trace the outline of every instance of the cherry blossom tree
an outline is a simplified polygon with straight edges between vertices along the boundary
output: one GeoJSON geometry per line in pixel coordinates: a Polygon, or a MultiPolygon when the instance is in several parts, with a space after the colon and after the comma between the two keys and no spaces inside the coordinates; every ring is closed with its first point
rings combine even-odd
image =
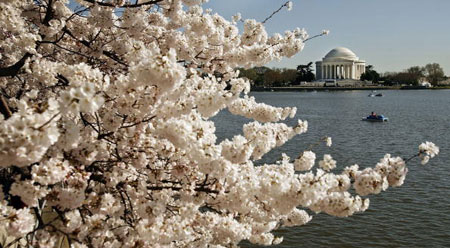
{"type": "MultiPolygon", "coordinates": [[[[300,226],[310,221],[312,212],[344,217],[366,210],[370,199],[361,197],[401,185],[407,172],[407,160],[387,154],[372,168],[359,169],[357,165],[347,167],[341,174],[332,173],[337,162],[328,154],[314,168],[316,156],[312,150],[301,152],[298,158],[292,159],[284,155],[277,163],[255,166],[254,162],[272,149],[281,146],[292,137],[307,131],[308,123],[301,120],[293,127],[279,121],[294,117],[297,109],[268,106],[249,96],[249,81],[238,77],[237,67],[249,68],[294,55],[302,50],[309,37],[303,28],[269,36],[260,20],[244,19],[238,14],[230,20],[201,7],[203,0],[78,0],[79,8],[68,8],[68,0],[0,0],[0,178],[0,228],[7,237],[2,243],[2,247],[53,247],[59,244],[74,247],[231,247],[244,240],[265,245],[281,243],[282,237],[273,236],[272,231],[283,226],[300,226]],[[215,124],[209,119],[223,109],[254,120],[242,127],[242,134],[218,143],[215,134],[215,124]],[[238,29],[238,21],[243,21],[243,31],[238,29]]],[[[440,151],[433,143],[427,142],[420,145],[418,153],[424,164],[440,151]]],[[[278,11],[292,8],[292,2],[287,2],[278,11]]],[[[326,138],[325,143],[331,146],[331,138],[326,138]]]]}

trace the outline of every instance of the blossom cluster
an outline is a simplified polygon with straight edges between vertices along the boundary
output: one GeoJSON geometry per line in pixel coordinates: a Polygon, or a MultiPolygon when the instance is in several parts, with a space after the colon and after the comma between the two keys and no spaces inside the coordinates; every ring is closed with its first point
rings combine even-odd
{"type": "Polygon", "coordinates": [[[439,155],[439,147],[437,147],[434,143],[430,142],[426,141],[428,142],[422,143],[419,147],[419,155],[421,159],[421,162],[424,166],[424,164],[428,163],[429,159],[435,157],[438,153],[439,155]]]}
{"type": "Polygon", "coordinates": [[[56,143],[60,134],[57,127],[58,112],[58,103],[52,99],[39,105],[33,105],[25,99],[18,102],[18,111],[6,121],[3,116],[0,116],[0,167],[5,168],[13,165],[21,167],[40,161],[50,146],[56,143]]]}
{"type": "MultiPolygon", "coordinates": [[[[315,169],[316,155],[312,148],[304,150],[295,160],[283,154],[279,161],[263,165],[258,161],[269,152],[308,130],[308,122],[304,120],[285,121],[296,117],[297,108],[271,106],[249,96],[250,82],[239,76],[238,68],[247,68],[294,55],[302,50],[308,37],[306,31],[298,28],[284,33],[270,35],[261,21],[246,19],[238,13],[230,20],[201,7],[204,0],[105,1],[101,0],[76,0],[81,7],[70,9],[67,0],[37,1],[10,0],[0,2],[0,182],[0,229],[7,237],[0,246],[52,247],[62,242],[73,248],[84,247],[235,247],[243,240],[262,245],[279,244],[283,239],[272,234],[278,228],[304,225],[311,221],[315,213],[323,212],[335,216],[345,217],[368,209],[369,198],[362,198],[403,184],[408,169],[405,160],[387,155],[372,168],[359,169],[358,165],[348,166],[340,173],[333,173],[338,163],[327,153],[315,169]],[[215,124],[210,118],[223,110],[250,119],[235,136],[218,143],[215,124]],[[239,30],[238,20],[243,22],[243,30],[239,30]]],[[[439,148],[429,141],[419,146],[419,155],[424,163],[439,153],[439,148]]],[[[293,2],[289,1],[280,7],[291,10],[293,2]]],[[[331,147],[331,138],[320,139],[331,147]]]]}

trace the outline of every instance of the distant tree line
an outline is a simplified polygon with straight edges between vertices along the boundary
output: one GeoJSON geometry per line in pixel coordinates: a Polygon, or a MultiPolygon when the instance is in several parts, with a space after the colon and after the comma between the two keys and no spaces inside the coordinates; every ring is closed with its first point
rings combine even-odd
{"type": "MultiPolygon", "coordinates": [[[[240,77],[246,77],[252,82],[252,86],[261,87],[282,87],[299,85],[303,82],[311,82],[315,80],[315,75],[312,68],[313,62],[303,65],[298,65],[296,69],[280,68],[256,67],[248,69],[240,68],[240,77]]],[[[370,81],[377,84],[382,83],[386,85],[396,85],[400,84],[413,85],[418,85],[423,82],[428,82],[432,85],[439,85],[439,82],[447,79],[441,66],[437,63],[431,63],[424,66],[413,66],[401,72],[389,72],[381,74],[376,71],[373,65],[366,66],[366,70],[361,76],[360,80],[370,81]]]]}
{"type": "Polygon", "coordinates": [[[310,82],[315,80],[315,75],[312,68],[312,62],[305,65],[298,65],[297,69],[279,68],[257,67],[252,68],[248,69],[240,68],[240,77],[246,77],[252,82],[253,86],[262,87],[276,87],[291,86],[300,85],[301,82],[310,82]]]}
{"type": "Polygon", "coordinates": [[[371,81],[375,83],[383,82],[383,84],[388,85],[404,84],[409,85],[418,85],[423,82],[427,82],[433,85],[439,85],[440,82],[448,78],[445,76],[443,68],[437,63],[431,63],[424,66],[414,66],[407,69],[401,72],[388,72],[381,75],[375,71],[372,65],[366,66],[366,72],[361,75],[361,80],[366,80],[371,81]]]}

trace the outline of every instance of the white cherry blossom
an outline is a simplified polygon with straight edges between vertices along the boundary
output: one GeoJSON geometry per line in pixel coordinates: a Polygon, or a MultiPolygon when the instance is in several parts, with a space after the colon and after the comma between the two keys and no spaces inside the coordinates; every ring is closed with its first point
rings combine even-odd
{"type": "MultiPolygon", "coordinates": [[[[309,121],[296,119],[296,107],[271,106],[249,95],[251,82],[239,76],[238,68],[260,66],[301,52],[309,36],[305,29],[297,28],[281,34],[269,34],[263,24],[284,8],[292,9],[292,2],[288,1],[265,20],[245,19],[238,13],[229,20],[210,10],[204,10],[202,5],[207,0],[111,0],[76,0],[82,8],[72,9],[68,0],[39,1],[23,0],[0,1],[0,175],[0,230],[5,230],[9,244],[0,243],[1,247],[52,247],[62,240],[70,241],[70,248],[95,247],[236,247],[244,240],[261,245],[279,244],[284,239],[273,234],[277,228],[306,225],[312,218],[308,211],[342,217],[365,211],[370,199],[361,197],[402,185],[408,171],[407,160],[387,154],[375,166],[362,169],[357,165],[346,167],[340,175],[329,172],[336,167],[336,161],[327,153],[315,169],[316,152],[311,147],[302,151],[303,142],[298,144],[298,158],[293,160],[283,153],[280,160],[264,164],[260,160],[269,152],[308,130],[309,121]],[[236,127],[236,135],[219,142],[212,117],[224,110],[249,119],[242,127],[236,127]]],[[[419,155],[423,164],[439,153],[439,148],[430,141],[419,145],[419,155]]],[[[331,147],[331,137],[318,141],[331,147]]],[[[328,34],[326,30],[312,38],[328,34]]]]}

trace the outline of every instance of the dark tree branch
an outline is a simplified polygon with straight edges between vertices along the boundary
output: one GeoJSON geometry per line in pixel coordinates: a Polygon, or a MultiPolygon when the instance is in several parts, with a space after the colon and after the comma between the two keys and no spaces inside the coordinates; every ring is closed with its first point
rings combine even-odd
{"type": "Polygon", "coordinates": [[[69,84],[69,82],[67,78],[60,74],[59,74],[55,77],[58,79],[58,83],[62,84],[60,85],[63,86],[68,86],[69,84]]]}
{"type": "Polygon", "coordinates": [[[52,18],[53,20],[54,14],[54,12],[52,7],[53,1],[54,0],[49,0],[47,7],[45,16],[42,22],[44,25],[49,26],[49,23],[52,18]]]}
{"type": "Polygon", "coordinates": [[[85,127],[88,126],[89,126],[95,131],[98,133],[100,133],[99,131],[93,124],[86,120],[83,114],[83,113],[80,112],[80,116],[83,123],[85,127]]]}
{"type": "Polygon", "coordinates": [[[21,79],[18,75],[15,76],[22,84],[19,90],[16,94],[15,98],[17,99],[21,99],[21,98],[23,95],[26,89],[25,87],[26,85],[26,81],[21,79]]]}
{"type": "Polygon", "coordinates": [[[130,8],[136,8],[148,5],[156,4],[162,1],[164,0],[154,0],[146,2],[141,3],[137,3],[137,0],[135,4],[131,4],[117,5],[110,3],[100,1],[90,0],[85,0],[83,1],[88,2],[93,4],[97,4],[101,6],[109,7],[113,7],[130,8]]]}
{"type": "Polygon", "coordinates": [[[3,96],[4,95],[0,95],[0,111],[3,115],[5,120],[6,119],[7,119],[12,116],[12,113],[6,101],[3,96]]]}
{"type": "Polygon", "coordinates": [[[103,54],[108,57],[120,64],[126,67],[128,67],[128,64],[124,63],[116,54],[109,51],[103,51],[103,54]]]}
{"type": "Polygon", "coordinates": [[[124,128],[128,128],[139,125],[139,124],[148,122],[155,118],[157,116],[152,116],[146,119],[144,119],[138,122],[127,125],[123,125],[122,123],[122,126],[120,128],[120,129],[124,128]]]}
{"type": "Polygon", "coordinates": [[[263,21],[262,22],[263,25],[265,23],[270,19],[276,14],[284,7],[287,7],[288,2],[287,2],[283,4],[279,9],[275,11],[263,21]]]}
{"type": "MultiPolygon", "coordinates": [[[[151,190],[155,190],[172,189],[170,190],[178,191],[182,190],[182,187],[168,186],[148,186],[147,189],[151,190]]],[[[198,192],[210,193],[219,194],[219,191],[210,189],[209,188],[201,187],[197,187],[194,189],[197,193],[198,192]]]]}
{"type": "MultiPolygon", "coordinates": [[[[108,51],[103,51],[102,54],[112,59],[118,63],[126,67],[128,67],[128,65],[119,58],[115,53],[108,51]]],[[[73,35],[65,26],[63,29],[62,29],[64,33],[66,33],[71,37],[85,46],[89,48],[91,48],[91,42],[84,40],[80,40],[73,35]]]]}
{"type": "MultiPolygon", "coordinates": [[[[23,66],[25,63],[26,59],[30,58],[33,55],[27,52],[20,60],[13,65],[8,67],[2,68],[0,68],[0,77],[11,76],[15,76],[23,66]]],[[[54,11],[52,7],[53,1],[54,0],[49,0],[47,7],[45,16],[42,22],[44,25],[49,26],[49,22],[54,18],[54,11]]],[[[36,45],[39,46],[39,43],[36,45]]]]}
{"type": "Polygon", "coordinates": [[[43,228],[45,224],[42,218],[41,214],[38,209],[39,208],[33,207],[34,213],[36,217],[38,220],[38,228],[43,228]]]}
{"type": "Polygon", "coordinates": [[[0,77],[15,76],[24,65],[26,60],[32,56],[32,54],[27,52],[20,60],[13,65],[12,65],[8,67],[0,68],[0,77]]]}

